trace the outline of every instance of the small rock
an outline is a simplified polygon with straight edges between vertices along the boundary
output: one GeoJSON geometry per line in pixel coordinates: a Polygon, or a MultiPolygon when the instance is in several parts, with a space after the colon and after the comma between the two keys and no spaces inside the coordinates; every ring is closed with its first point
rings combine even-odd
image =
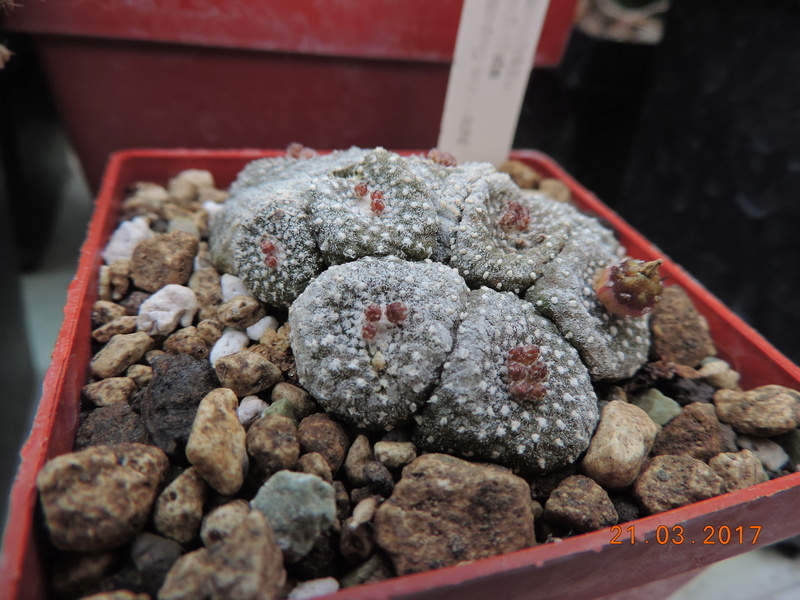
{"type": "Polygon", "coordinates": [[[92,446],[131,443],[149,444],[150,441],[140,416],[126,402],[97,408],[88,412],[81,413],[80,424],[76,435],[75,450],[81,450],[92,446]]]}
{"type": "Polygon", "coordinates": [[[247,467],[247,456],[245,446],[246,433],[237,416],[238,400],[235,394],[227,388],[221,388],[211,392],[200,402],[186,447],[186,455],[189,461],[208,484],[222,495],[231,495],[237,492],[242,486],[247,467]]]}
{"type": "Polygon", "coordinates": [[[165,488],[156,501],[153,520],[156,530],[163,535],[182,544],[187,544],[196,538],[199,532],[203,516],[203,508],[209,492],[208,485],[194,468],[189,468],[182,473],[165,488]]]}
{"type": "Polygon", "coordinates": [[[639,476],[634,486],[634,495],[648,514],[655,514],[713,497],[723,493],[725,483],[711,468],[702,461],[683,455],[665,455],[655,457],[644,472],[639,476]]]}
{"type": "Polygon", "coordinates": [[[452,565],[461,562],[509,552],[530,546],[535,543],[530,498],[530,488],[524,480],[501,468],[472,464],[448,455],[428,454],[420,457],[404,468],[403,475],[390,498],[380,506],[375,517],[375,535],[377,543],[388,553],[399,575],[452,565]]]}
{"type": "Polygon", "coordinates": [[[247,347],[249,343],[249,339],[245,332],[227,327],[212,348],[209,355],[209,359],[212,365],[215,365],[221,358],[235,354],[241,351],[247,347]]]}
{"type": "Polygon", "coordinates": [[[572,464],[549,473],[537,475],[529,479],[529,483],[531,487],[531,498],[540,499],[543,503],[557,486],[569,476],[577,474],[577,465],[572,464]]]}
{"type": "Polygon", "coordinates": [[[100,343],[107,343],[114,335],[123,334],[128,334],[136,332],[137,326],[137,318],[133,316],[124,316],[119,316],[95,329],[92,333],[92,338],[100,343]]]}
{"type": "Polygon", "coordinates": [[[373,461],[364,466],[363,471],[363,477],[368,488],[375,494],[384,498],[388,498],[391,494],[394,488],[394,481],[390,472],[383,464],[377,461],[373,461]]]}
{"type": "Polygon", "coordinates": [[[251,395],[241,399],[237,411],[237,415],[241,424],[247,429],[254,421],[260,417],[262,413],[268,406],[266,402],[257,396],[251,395]]]}
{"type": "Polygon", "coordinates": [[[581,532],[587,532],[612,526],[618,522],[618,514],[606,491],[591,478],[580,475],[574,475],[563,480],[550,496],[544,507],[544,518],[549,522],[570,531],[581,532]]]}
{"type": "Polygon", "coordinates": [[[401,442],[381,441],[375,443],[374,450],[375,458],[390,470],[394,470],[399,469],[411,463],[417,456],[417,447],[411,442],[401,442]]]}
{"type": "Polygon", "coordinates": [[[172,540],[146,532],[138,535],[133,541],[130,548],[130,557],[153,599],[162,585],[167,573],[173,565],[184,552],[182,546],[172,540]]]}
{"type": "Polygon", "coordinates": [[[288,600],[306,600],[335,593],[339,590],[339,583],[334,577],[326,577],[317,579],[301,582],[289,593],[288,600]]]}
{"type": "Polygon", "coordinates": [[[610,497],[618,516],[618,523],[624,523],[640,518],[640,511],[638,505],[630,498],[625,495],[616,495],[610,495],[610,497]]]}
{"type": "Polygon", "coordinates": [[[183,556],[174,564],[158,594],[159,600],[196,600],[202,598],[212,600],[234,599],[239,600],[277,600],[286,577],[281,552],[276,543],[272,528],[262,514],[257,511],[250,511],[234,528],[228,536],[210,548],[204,548],[183,556]]]}
{"type": "Polygon", "coordinates": [[[145,353],[145,360],[147,364],[152,367],[155,360],[159,357],[166,356],[167,353],[162,350],[158,349],[153,349],[145,353]]]}
{"type": "Polygon", "coordinates": [[[241,329],[245,329],[260,321],[265,315],[265,311],[264,307],[259,300],[249,295],[240,295],[224,303],[218,308],[217,317],[224,325],[241,329]]]}
{"type": "Polygon", "coordinates": [[[543,178],[539,184],[539,191],[553,199],[560,202],[570,202],[572,198],[570,190],[568,186],[560,180],[553,178],[543,178]]]}
{"type": "Polygon", "coordinates": [[[281,402],[285,402],[289,404],[298,423],[307,417],[319,411],[319,407],[308,393],[301,388],[286,382],[281,382],[276,384],[271,393],[271,401],[273,404],[281,402]]]}
{"type": "Polygon", "coordinates": [[[527,189],[533,189],[538,188],[539,184],[543,177],[527,164],[517,160],[509,160],[498,166],[498,171],[508,173],[511,178],[520,188],[527,189]]]}
{"type": "Polygon", "coordinates": [[[349,495],[345,486],[344,483],[338,480],[334,480],[333,485],[335,493],[335,497],[337,514],[337,518],[340,522],[344,522],[350,514],[350,509],[351,507],[349,495]]]}
{"type": "Polygon", "coordinates": [[[155,234],[150,228],[148,219],[141,217],[136,218],[122,222],[112,234],[107,244],[102,253],[102,256],[106,264],[110,264],[117,260],[130,260],[133,256],[135,250],[141,242],[152,238],[155,234]]]}
{"type": "MultiPolygon", "coordinates": [[[[345,560],[352,564],[357,564],[363,562],[373,554],[375,549],[375,540],[372,525],[367,522],[357,522],[352,517],[346,520],[340,536],[340,551],[345,560]]],[[[369,502],[370,498],[361,502],[369,502]]]]}
{"type": "Polygon", "coordinates": [[[223,333],[223,325],[215,318],[201,320],[196,327],[197,333],[206,343],[209,348],[213,348],[213,347],[221,337],[223,333]]]}
{"type": "Polygon", "coordinates": [[[120,553],[115,551],[103,551],[105,552],[81,553],[71,553],[61,552],[55,559],[53,567],[51,585],[56,597],[61,598],[71,598],[82,597],[96,590],[100,581],[117,567],[120,560],[120,553]]]}
{"type": "Polygon", "coordinates": [[[745,449],[737,453],[720,453],[709,461],[709,466],[723,479],[726,493],[767,481],[769,478],[757,456],[750,451],[745,449]]]}
{"type": "Polygon", "coordinates": [[[204,544],[209,550],[227,540],[243,518],[251,511],[250,504],[243,500],[235,500],[218,507],[209,513],[203,520],[200,534],[204,544]]]}
{"type": "Polygon", "coordinates": [[[180,230],[169,233],[156,235],[139,243],[136,247],[131,258],[130,270],[132,279],[137,288],[151,292],[155,292],[167,285],[172,284],[183,285],[187,283],[193,269],[193,260],[198,248],[198,239],[187,233],[180,230]]]}
{"type": "Polygon", "coordinates": [[[698,313],[685,291],[677,285],[665,287],[660,301],[651,313],[649,322],[652,335],[650,355],[656,358],[694,367],[707,357],[716,355],[716,350],[710,335],[707,320],[698,313]]]}
{"type": "Polygon", "coordinates": [[[130,260],[119,259],[112,262],[109,266],[109,275],[111,291],[111,296],[112,300],[117,301],[125,297],[129,290],[130,286],[130,281],[129,277],[130,271],[130,260]]]}
{"type": "Polygon", "coordinates": [[[193,290],[196,296],[199,308],[199,319],[203,320],[211,318],[216,318],[217,311],[222,302],[222,291],[220,283],[220,276],[214,267],[195,269],[188,282],[188,287],[193,290]]]}
{"type": "Polygon", "coordinates": [[[737,443],[740,448],[749,450],[755,454],[761,462],[765,469],[774,473],[778,473],[781,469],[789,460],[789,456],[783,448],[776,442],[772,440],[756,436],[739,435],[737,438],[737,443]]]}
{"type": "Polygon", "coordinates": [[[126,312],[123,306],[107,300],[98,300],[93,304],[91,320],[92,320],[92,326],[96,328],[108,323],[119,317],[125,316],[126,312]]]}
{"type": "Polygon", "coordinates": [[[141,389],[146,387],[152,379],[153,374],[152,367],[147,365],[135,364],[129,367],[126,372],[126,377],[127,377],[134,381],[137,387],[141,389]]]}
{"type": "Polygon", "coordinates": [[[651,419],[655,423],[662,426],[667,423],[681,412],[681,406],[674,400],[666,396],[654,387],[638,395],[632,400],[632,404],[643,410],[651,419]]]}
{"type": "Polygon", "coordinates": [[[255,323],[246,328],[246,332],[252,341],[259,341],[268,330],[278,331],[279,323],[275,317],[269,316],[265,316],[255,323]]]}
{"type": "Polygon", "coordinates": [[[290,332],[290,327],[287,322],[277,330],[267,329],[261,339],[259,344],[252,347],[252,351],[256,351],[279,367],[288,381],[295,383],[297,382],[296,364],[291,348],[289,336],[290,332]]]}
{"type": "Polygon", "coordinates": [[[199,240],[201,236],[200,229],[195,221],[189,217],[179,216],[169,220],[167,226],[167,232],[180,231],[186,232],[199,240]]]}
{"type": "Polygon", "coordinates": [[[334,475],[342,465],[346,456],[349,446],[349,439],[343,426],[329,417],[326,413],[317,413],[304,418],[298,428],[298,439],[300,443],[301,453],[318,452],[324,456],[328,462],[334,475]]]}
{"type": "Polygon", "coordinates": [[[296,467],[297,471],[316,475],[327,482],[332,484],[333,478],[330,467],[326,459],[320,453],[313,452],[302,455],[297,462],[296,467]]]}
{"type": "Polygon", "coordinates": [[[344,462],[344,469],[348,482],[354,487],[359,487],[368,485],[363,472],[366,465],[375,460],[374,454],[368,438],[364,434],[358,435],[350,447],[344,462]]]}
{"type": "Polygon", "coordinates": [[[138,316],[141,305],[153,294],[146,292],[137,290],[129,294],[128,297],[120,301],[120,305],[125,309],[125,315],[132,316],[138,316]]]}
{"type": "Polygon", "coordinates": [[[228,274],[222,274],[220,281],[222,292],[222,299],[224,303],[239,295],[252,296],[252,294],[248,289],[242,280],[235,276],[228,274]]]}
{"type": "Polygon", "coordinates": [[[149,213],[159,214],[165,202],[169,201],[169,194],[163,186],[154,183],[144,182],[135,183],[133,194],[123,201],[123,213],[126,218],[143,215],[149,213]]]}
{"type": "Polygon", "coordinates": [[[142,399],[141,414],[146,429],[154,444],[160,448],[176,463],[185,465],[185,446],[190,434],[198,407],[202,399],[211,391],[220,387],[215,373],[208,361],[194,359],[184,355],[163,355],[153,360],[153,378],[146,389],[142,399]]]}
{"type": "Polygon", "coordinates": [[[309,553],[319,538],[326,535],[334,525],[336,515],[335,494],[332,486],[315,475],[285,471],[279,471],[263,484],[252,502],[253,506],[266,516],[275,533],[276,540],[288,562],[296,562],[309,553]]]}
{"type": "Polygon", "coordinates": [[[692,403],[682,409],[681,413],[666,425],[657,436],[651,452],[655,455],[679,455],[684,454],[705,462],[725,450],[722,431],[713,406],[705,403],[692,403]]]}
{"type": "Polygon", "coordinates": [[[736,371],[724,360],[714,357],[709,357],[702,362],[698,373],[700,377],[701,381],[717,389],[726,389],[737,390],[740,378],[740,374],[736,371]]]}
{"type": "Polygon", "coordinates": [[[114,336],[92,359],[90,363],[90,375],[96,379],[104,379],[116,376],[122,373],[130,366],[140,360],[145,353],[153,347],[154,341],[150,336],[143,332],[114,336]]]}
{"type": "MultiPolygon", "coordinates": [[[[620,489],[629,486],[637,477],[655,439],[659,428],[643,410],[631,404],[615,400],[606,405],[602,412],[601,420],[581,464],[583,471],[599,484],[608,489],[620,489]]],[[[559,487],[564,484],[563,480],[559,487]]]]}
{"type": "Polygon", "coordinates": [[[159,449],[141,444],[123,444],[114,446],[97,446],[78,452],[59,456],[47,462],[37,476],[37,486],[47,526],[54,545],[63,550],[90,552],[115,548],[131,540],[143,528],[168,469],[168,459],[159,449]]]}
{"type": "Polygon", "coordinates": [[[273,475],[279,471],[294,469],[300,454],[300,447],[297,434],[297,427],[291,419],[281,415],[272,414],[264,416],[253,423],[247,432],[246,439],[246,448],[251,461],[248,479],[255,487],[259,487],[273,475]]]}
{"type": "Polygon", "coordinates": [[[190,326],[198,309],[197,301],[194,292],[189,288],[181,285],[171,284],[160,289],[141,304],[137,318],[137,326],[139,330],[151,335],[168,335],[179,326],[186,327],[190,326]]]}
{"type": "Polygon", "coordinates": [[[280,369],[259,354],[245,350],[219,358],[214,364],[217,375],[222,385],[233,390],[236,395],[240,397],[256,394],[267,389],[279,381],[283,377],[280,369]]]}
{"type": "Polygon", "coordinates": [[[711,403],[716,389],[710,385],[698,379],[689,379],[681,377],[675,377],[675,378],[663,384],[662,389],[682,407],[695,402],[711,403]]]}
{"type": "Polygon", "coordinates": [[[127,377],[112,377],[98,382],[88,384],[82,388],[81,392],[83,397],[96,406],[108,406],[112,404],[127,403],[137,388],[136,383],[131,379],[127,377]]]}
{"type": "Polygon", "coordinates": [[[380,553],[376,553],[364,563],[345,575],[341,580],[341,587],[344,588],[382,581],[390,578],[394,576],[391,565],[387,559],[380,553]]]}
{"type": "Polygon", "coordinates": [[[198,335],[196,327],[190,326],[178,330],[171,334],[164,342],[164,350],[171,355],[184,354],[199,360],[208,358],[209,352],[209,347],[201,336],[198,335]]]}
{"type": "Polygon", "coordinates": [[[746,392],[734,390],[720,389],[713,395],[717,414],[720,420],[731,425],[737,432],[759,436],[772,436],[785,433],[797,427],[798,423],[797,419],[800,408],[800,393],[779,385],[765,385],[746,392]]]}

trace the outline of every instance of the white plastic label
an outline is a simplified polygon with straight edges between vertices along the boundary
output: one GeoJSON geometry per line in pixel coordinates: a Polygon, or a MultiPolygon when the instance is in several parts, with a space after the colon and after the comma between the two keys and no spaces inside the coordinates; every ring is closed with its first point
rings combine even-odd
{"type": "Polygon", "coordinates": [[[449,79],[438,144],[439,149],[455,155],[459,162],[473,161],[486,161],[498,165],[507,159],[512,143],[549,0],[464,0],[452,66],[449,79]]]}

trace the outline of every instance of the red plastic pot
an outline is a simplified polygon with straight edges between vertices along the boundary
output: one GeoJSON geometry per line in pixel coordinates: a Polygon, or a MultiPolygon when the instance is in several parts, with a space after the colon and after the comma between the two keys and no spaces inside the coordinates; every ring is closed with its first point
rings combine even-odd
{"type": "MultiPolygon", "coordinates": [[[[800,472],[729,494],[611,528],[467,564],[343,590],[335,597],[357,599],[377,598],[440,599],[452,597],[482,599],[487,597],[583,600],[619,593],[624,597],[662,597],[698,569],[709,564],[800,533],[800,472]],[[732,534],[725,542],[726,526],[732,534]]],[[[36,510],[35,476],[47,459],[71,451],[78,420],[81,387],[85,384],[90,355],[91,308],[97,297],[98,267],[102,264],[100,253],[116,225],[117,213],[128,186],[142,180],[163,182],[186,168],[210,169],[219,186],[227,186],[247,161],[283,152],[248,150],[235,151],[141,150],[115,153],[109,162],[74,282],[70,285],[64,321],[55,349],[30,437],[22,450],[22,461],[12,491],[0,566],[0,597],[10,600],[46,598],[44,536],[36,510]]],[[[742,374],[741,385],[746,389],[771,382],[800,389],[800,370],[717,300],[679,266],[667,259],[661,269],[670,283],[682,285],[709,323],[721,356],[742,374]]],[[[567,182],[579,207],[607,221],[633,256],[650,260],[664,255],[544,155],[530,150],[512,154],[545,174],[567,182]]]]}
{"type": "MultiPolygon", "coordinates": [[[[164,0],[157,2],[120,2],[116,0],[60,0],[56,3],[30,0],[11,10],[5,22],[8,29],[32,34],[63,121],[93,188],[97,189],[109,152],[130,147],[284,147],[294,140],[312,147],[372,146],[430,148],[436,143],[463,0],[268,0],[164,0]]],[[[538,66],[552,66],[559,62],[573,22],[577,0],[552,0],[535,58],[538,66]]]]}

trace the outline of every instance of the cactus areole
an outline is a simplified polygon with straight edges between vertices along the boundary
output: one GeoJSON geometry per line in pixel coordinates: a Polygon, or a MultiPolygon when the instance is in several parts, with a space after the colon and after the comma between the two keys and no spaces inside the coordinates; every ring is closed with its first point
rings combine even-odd
{"type": "Polygon", "coordinates": [[[646,316],[660,297],[659,260],[646,263],[628,258],[610,230],[569,205],[532,190],[520,190],[507,175],[484,163],[458,164],[452,156],[435,149],[425,155],[403,157],[383,149],[352,149],[322,155],[294,143],[283,157],[253,161],[239,174],[223,212],[212,221],[210,245],[216,267],[240,277],[257,298],[271,305],[289,308],[292,347],[300,381],[325,410],[358,427],[384,431],[407,426],[422,449],[495,462],[526,472],[542,473],[571,464],[585,451],[600,417],[593,383],[628,378],[646,361],[650,343],[646,316]]]}

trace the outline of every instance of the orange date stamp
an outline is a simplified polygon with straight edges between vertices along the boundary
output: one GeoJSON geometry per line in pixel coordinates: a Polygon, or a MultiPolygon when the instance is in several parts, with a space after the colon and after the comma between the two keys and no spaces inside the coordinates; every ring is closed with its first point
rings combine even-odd
{"type": "Polygon", "coordinates": [[[609,543],[613,545],[631,544],[680,545],[687,544],[710,545],[755,545],[762,529],[761,525],[737,526],[720,525],[718,526],[708,525],[704,527],[702,539],[691,539],[686,536],[684,527],[680,524],[669,527],[665,525],[658,526],[655,531],[655,538],[636,539],[635,524],[624,528],[620,525],[611,526],[612,537],[609,543]]]}

